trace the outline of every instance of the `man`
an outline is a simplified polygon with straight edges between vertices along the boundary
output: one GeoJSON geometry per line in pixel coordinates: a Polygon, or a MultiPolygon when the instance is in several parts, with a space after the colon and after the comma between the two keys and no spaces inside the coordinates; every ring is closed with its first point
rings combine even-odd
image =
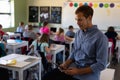
{"type": "Polygon", "coordinates": [[[60,69],[55,69],[52,71],[44,75],[43,80],[100,80],[100,72],[104,69],[106,68],[108,56],[108,40],[106,36],[99,30],[98,30],[97,26],[92,24],[93,10],[91,7],[83,5],[84,6],[79,7],[75,12],[76,16],[76,20],[78,25],[80,29],[75,35],[74,49],[69,57],[64,63],[60,65],[60,69]],[[72,64],[74,64],[73,66],[69,66],[72,64]]]}

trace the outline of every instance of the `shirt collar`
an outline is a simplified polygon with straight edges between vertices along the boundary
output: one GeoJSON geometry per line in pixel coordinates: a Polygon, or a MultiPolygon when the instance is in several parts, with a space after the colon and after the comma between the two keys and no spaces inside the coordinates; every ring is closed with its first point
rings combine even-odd
{"type": "Polygon", "coordinates": [[[87,32],[91,31],[97,28],[97,25],[93,25],[91,28],[87,28],[86,31],[81,30],[83,31],[82,32],[86,33],[87,32]]]}

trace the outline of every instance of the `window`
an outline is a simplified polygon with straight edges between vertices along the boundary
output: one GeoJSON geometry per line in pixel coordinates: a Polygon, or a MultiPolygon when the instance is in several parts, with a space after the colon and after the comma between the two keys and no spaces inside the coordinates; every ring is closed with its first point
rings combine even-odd
{"type": "Polygon", "coordinates": [[[8,28],[12,26],[12,15],[11,2],[10,0],[0,0],[0,24],[2,24],[3,28],[8,28]]]}

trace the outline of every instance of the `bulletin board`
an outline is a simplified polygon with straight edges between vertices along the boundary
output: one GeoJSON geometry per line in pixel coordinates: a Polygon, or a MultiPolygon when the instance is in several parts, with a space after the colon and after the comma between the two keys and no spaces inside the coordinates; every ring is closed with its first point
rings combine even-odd
{"type": "Polygon", "coordinates": [[[50,7],[48,6],[40,6],[40,11],[39,9],[40,13],[39,11],[40,15],[39,18],[41,23],[45,21],[50,22],[50,7]]]}
{"type": "Polygon", "coordinates": [[[62,7],[51,7],[51,21],[49,22],[56,24],[61,24],[61,19],[62,7]]]}
{"type": "Polygon", "coordinates": [[[94,25],[98,25],[98,28],[101,30],[108,30],[106,29],[110,26],[114,26],[116,30],[120,31],[120,3],[118,2],[112,3],[114,2],[65,2],[63,5],[62,20],[62,27],[64,28],[68,28],[69,25],[73,25],[75,27],[73,28],[78,28],[78,26],[75,20],[75,11],[78,7],[82,5],[86,5],[90,6],[94,9],[93,22],[94,25]]]}
{"type": "Polygon", "coordinates": [[[27,21],[32,22],[38,22],[38,7],[36,6],[29,6],[29,20],[27,21]]]}

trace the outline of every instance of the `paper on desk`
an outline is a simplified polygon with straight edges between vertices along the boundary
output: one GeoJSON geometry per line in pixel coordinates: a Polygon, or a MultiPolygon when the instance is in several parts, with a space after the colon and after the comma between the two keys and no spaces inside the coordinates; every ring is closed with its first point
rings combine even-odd
{"type": "Polygon", "coordinates": [[[16,54],[11,54],[9,55],[8,55],[4,57],[0,58],[0,61],[3,60],[1,61],[6,60],[11,60],[16,59],[17,62],[19,62],[23,61],[29,57],[23,57],[22,55],[16,54]]]}
{"type": "Polygon", "coordinates": [[[18,57],[20,57],[16,54],[12,54],[8,55],[4,57],[0,58],[0,60],[9,60],[14,59],[18,57]]]}
{"type": "Polygon", "coordinates": [[[7,65],[15,65],[16,64],[16,60],[14,59],[12,60],[0,60],[0,64],[7,65]]]}

